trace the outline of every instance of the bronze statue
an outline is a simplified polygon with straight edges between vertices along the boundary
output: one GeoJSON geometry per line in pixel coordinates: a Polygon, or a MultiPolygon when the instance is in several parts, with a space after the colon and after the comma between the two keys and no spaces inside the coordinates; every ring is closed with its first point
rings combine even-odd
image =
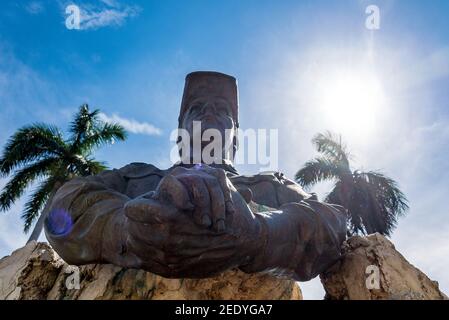
{"type": "MultiPolygon", "coordinates": [[[[73,179],[58,190],[45,221],[45,231],[49,242],[62,258],[71,264],[110,263],[124,267],[143,269],[168,278],[203,278],[212,276],[231,268],[236,268],[249,273],[268,271],[302,281],[311,279],[333,265],[340,257],[340,247],[346,236],[346,214],[342,207],[319,202],[314,196],[305,192],[295,183],[277,172],[240,177],[232,164],[232,159],[224,159],[222,164],[191,164],[184,160],[165,171],[144,163],[132,163],[120,169],[109,170],[98,175],[73,179]]],[[[236,78],[216,72],[195,72],[187,75],[178,126],[192,132],[192,121],[201,121],[203,129],[216,128],[224,135],[231,135],[234,142],[230,147],[235,151],[236,145],[235,131],[238,127],[238,100],[236,78]]],[[[235,154],[227,149],[223,154],[235,154]]]]}

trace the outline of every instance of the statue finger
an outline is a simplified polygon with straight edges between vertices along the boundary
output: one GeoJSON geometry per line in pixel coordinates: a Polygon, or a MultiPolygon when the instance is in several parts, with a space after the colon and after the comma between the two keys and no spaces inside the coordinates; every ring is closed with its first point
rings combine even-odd
{"type": "Polygon", "coordinates": [[[226,206],[222,188],[221,188],[219,183],[217,179],[213,178],[204,178],[204,181],[208,189],[210,197],[211,205],[212,224],[215,231],[220,232],[224,231],[225,227],[226,210],[226,206]]]}
{"type": "Polygon", "coordinates": [[[173,175],[169,174],[162,178],[156,190],[155,194],[155,198],[169,203],[175,205],[178,209],[183,210],[193,210],[194,207],[190,200],[189,194],[185,186],[173,175]]]}
{"type": "Polygon", "coordinates": [[[141,237],[129,236],[126,244],[129,250],[138,254],[139,258],[143,261],[151,261],[156,262],[161,265],[166,265],[165,253],[152,244],[148,244],[146,241],[142,241],[141,237]]]}
{"type": "Polygon", "coordinates": [[[195,207],[193,211],[193,219],[198,225],[206,227],[210,227],[212,223],[211,217],[210,197],[208,189],[205,183],[201,177],[197,175],[187,174],[179,177],[182,182],[183,183],[188,186],[192,195],[193,201],[195,207]]]}
{"type": "Polygon", "coordinates": [[[124,207],[125,214],[129,219],[139,223],[148,224],[165,224],[170,223],[174,220],[180,215],[176,208],[164,204],[157,200],[153,199],[137,198],[126,203],[124,207]]]}
{"type": "Polygon", "coordinates": [[[235,211],[234,205],[232,200],[231,193],[232,183],[231,185],[228,179],[227,179],[225,171],[222,169],[213,168],[208,166],[205,166],[201,168],[205,172],[217,178],[223,191],[226,207],[226,213],[232,215],[235,211]]]}
{"type": "Polygon", "coordinates": [[[128,227],[130,236],[135,239],[148,246],[152,246],[162,248],[164,244],[170,241],[171,233],[170,227],[168,223],[144,223],[131,220],[128,227]]]}
{"type": "Polygon", "coordinates": [[[210,231],[206,234],[204,233],[196,234],[193,229],[200,231],[208,229],[198,227],[190,219],[181,219],[180,225],[189,225],[190,220],[189,232],[179,232],[174,228],[167,224],[154,224],[130,223],[129,228],[130,236],[127,241],[132,248],[134,252],[139,252],[139,256],[148,259],[152,257],[150,251],[154,250],[149,248],[156,248],[163,254],[156,254],[154,257],[162,263],[167,262],[174,263],[178,260],[201,255],[211,250],[235,247],[234,244],[228,241],[223,241],[214,236],[216,233],[210,231]]]}

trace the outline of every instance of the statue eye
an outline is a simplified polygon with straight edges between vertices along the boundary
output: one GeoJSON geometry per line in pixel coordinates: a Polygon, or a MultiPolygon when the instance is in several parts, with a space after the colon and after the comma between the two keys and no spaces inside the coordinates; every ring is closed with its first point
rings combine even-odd
{"type": "Polygon", "coordinates": [[[200,108],[201,106],[199,104],[195,104],[191,106],[190,109],[192,112],[197,112],[200,108]]]}
{"type": "Polygon", "coordinates": [[[229,115],[230,114],[229,110],[226,106],[222,105],[218,106],[217,109],[218,113],[225,115],[229,115]]]}

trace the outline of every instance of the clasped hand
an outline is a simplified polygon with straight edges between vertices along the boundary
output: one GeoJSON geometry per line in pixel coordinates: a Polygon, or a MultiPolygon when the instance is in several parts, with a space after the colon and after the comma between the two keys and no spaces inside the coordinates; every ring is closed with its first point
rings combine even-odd
{"type": "Polygon", "coordinates": [[[257,249],[257,239],[260,228],[256,219],[240,195],[228,179],[224,171],[202,164],[190,169],[181,167],[175,168],[161,180],[156,190],[129,201],[125,206],[128,226],[127,248],[141,260],[141,267],[166,277],[206,277],[223,271],[229,268],[238,266],[249,258],[257,249]]]}

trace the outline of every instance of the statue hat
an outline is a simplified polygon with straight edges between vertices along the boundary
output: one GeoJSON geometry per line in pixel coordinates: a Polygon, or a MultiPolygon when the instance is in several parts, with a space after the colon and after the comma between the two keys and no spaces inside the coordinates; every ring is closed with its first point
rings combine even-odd
{"type": "Polygon", "coordinates": [[[188,74],[185,79],[185,83],[179,118],[179,123],[180,125],[184,115],[188,110],[191,102],[195,99],[205,96],[215,96],[223,98],[230,102],[231,113],[237,127],[238,127],[238,96],[237,81],[235,77],[222,73],[210,71],[197,71],[188,74]]]}

